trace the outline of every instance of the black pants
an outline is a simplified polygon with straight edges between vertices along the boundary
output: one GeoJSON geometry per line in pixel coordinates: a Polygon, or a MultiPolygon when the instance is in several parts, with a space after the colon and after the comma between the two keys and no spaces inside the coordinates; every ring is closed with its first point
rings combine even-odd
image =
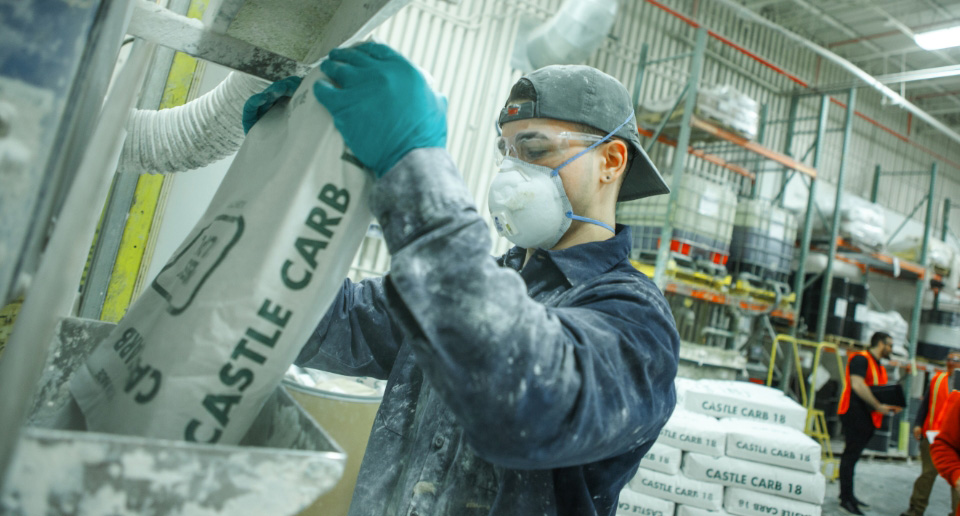
{"type": "Polygon", "coordinates": [[[841,416],[845,437],[845,447],[841,459],[839,471],[840,487],[840,500],[852,500],[854,496],[854,471],[856,464],[874,433],[875,428],[869,416],[864,417],[858,414],[847,413],[841,416]]]}

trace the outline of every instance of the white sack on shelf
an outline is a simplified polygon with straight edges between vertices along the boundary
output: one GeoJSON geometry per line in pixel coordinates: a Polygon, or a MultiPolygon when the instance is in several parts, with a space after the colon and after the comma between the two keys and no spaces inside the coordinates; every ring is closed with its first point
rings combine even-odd
{"type": "Polygon", "coordinates": [[[740,516],[821,516],[821,506],[739,488],[728,487],[725,493],[724,507],[729,514],[740,516]]]}
{"type": "Polygon", "coordinates": [[[681,465],[682,454],[681,450],[658,442],[654,444],[641,461],[639,467],[671,475],[675,475],[679,472],[681,465]]]}
{"type": "Polygon", "coordinates": [[[864,245],[868,247],[878,249],[882,247],[886,240],[885,232],[883,226],[877,226],[855,221],[844,221],[840,223],[839,233],[842,237],[846,237],[856,244],[864,245]]]}
{"type": "Polygon", "coordinates": [[[687,505],[678,505],[676,511],[676,516],[727,516],[730,514],[723,510],[719,510],[713,511],[687,505]]]}
{"type": "Polygon", "coordinates": [[[859,305],[855,318],[856,322],[864,324],[863,332],[863,336],[868,338],[877,332],[885,332],[892,336],[895,347],[907,345],[908,323],[897,311],[880,312],[869,309],[866,305],[859,305]]]}
{"type": "Polygon", "coordinates": [[[814,473],[820,470],[821,456],[821,445],[803,432],[782,426],[741,419],[729,419],[724,421],[727,429],[726,456],[814,473]]]}
{"type": "Polygon", "coordinates": [[[620,494],[616,512],[617,516],[673,516],[675,511],[675,503],[670,501],[657,498],[636,492],[628,488],[624,488],[620,494]]]}
{"type": "Polygon", "coordinates": [[[630,489],[639,493],[679,503],[710,510],[719,510],[722,506],[723,486],[718,483],[710,483],[688,478],[683,475],[669,475],[644,469],[640,469],[636,475],[629,483],[630,489]]]}
{"type": "Polygon", "coordinates": [[[883,212],[879,205],[851,196],[844,196],[841,208],[841,221],[846,222],[858,222],[873,226],[883,227],[885,223],[885,217],[883,212]]]}
{"type": "Polygon", "coordinates": [[[727,457],[716,458],[694,453],[689,453],[684,456],[682,473],[689,478],[706,482],[718,482],[728,486],[742,488],[811,503],[819,504],[823,502],[825,490],[825,479],[822,474],[799,471],[727,457]]]}
{"type": "Polygon", "coordinates": [[[667,445],[685,451],[691,451],[713,456],[722,456],[724,453],[726,436],[723,425],[716,418],[677,409],[662,429],[656,443],[667,445]]]}
{"type": "MultiPolygon", "coordinates": [[[[840,236],[849,239],[856,245],[867,246],[873,248],[879,248],[886,242],[885,229],[885,217],[883,209],[878,205],[852,195],[845,195],[842,200],[840,218],[839,232],[840,236]]],[[[832,195],[827,198],[818,199],[817,203],[819,210],[823,217],[817,217],[816,224],[813,230],[815,235],[819,238],[829,237],[830,230],[824,222],[832,220],[834,209],[834,199],[832,195]]]]}
{"type": "Polygon", "coordinates": [[[779,390],[747,382],[710,380],[701,380],[696,387],[691,387],[686,394],[684,405],[687,410],[715,417],[735,417],[783,425],[802,431],[806,421],[806,410],[800,405],[784,395],[779,390]]]}
{"type": "MultiPolygon", "coordinates": [[[[954,248],[943,241],[939,239],[931,237],[928,242],[928,253],[929,265],[943,269],[950,270],[953,264],[955,254],[957,254],[954,248]]],[[[909,236],[891,244],[889,251],[899,257],[906,260],[919,263],[922,249],[922,237],[918,236],[909,236]]]]}

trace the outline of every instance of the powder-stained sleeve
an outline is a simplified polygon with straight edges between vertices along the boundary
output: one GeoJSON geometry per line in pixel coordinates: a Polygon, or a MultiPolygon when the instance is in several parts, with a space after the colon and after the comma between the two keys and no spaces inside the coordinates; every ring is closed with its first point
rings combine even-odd
{"type": "Polygon", "coordinates": [[[333,303],[304,346],[295,362],[297,366],[314,368],[351,376],[367,376],[384,380],[388,377],[395,361],[402,339],[399,326],[393,321],[388,308],[390,301],[384,287],[384,278],[374,278],[355,283],[346,279],[333,303]]]}
{"type": "Polygon", "coordinates": [[[676,404],[673,383],[677,368],[679,340],[668,305],[655,285],[640,273],[610,272],[580,286],[574,306],[550,308],[530,298],[521,275],[508,268],[499,267],[489,258],[490,236],[448,154],[442,149],[420,149],[408,154],[374,186],[370,203],[381,224],[392,258],[390,289],[394,289],[406,312],[417,362],[464,428],[469,441],[482,457],[501,466],[517,469],[549,469],[593,462],[620,454],[654,440],[676,404]]]}

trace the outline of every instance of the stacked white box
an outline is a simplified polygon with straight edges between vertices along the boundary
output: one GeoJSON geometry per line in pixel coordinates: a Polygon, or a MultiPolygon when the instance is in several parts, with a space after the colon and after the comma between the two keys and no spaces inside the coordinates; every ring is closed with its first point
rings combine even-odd
{"type": "Polygon", "coordinates": [[[806,419],[806,410],[780,391],[744,382],[677,379],[678,407],[662,431],[655,445],[641,463],[641,468],[630,484],[631,489],[676,503],[676,516],[757,516],[761,514],[819,516],[825,490],[825,479],[820,472],[821,449],[818,443],[802,432],[806,419]],[[682,466],[676,475],[674,467],[677,450],[682,450],[682,466]],[[723,493],[723,505],[715,504],[716,493],[723,493]]]}

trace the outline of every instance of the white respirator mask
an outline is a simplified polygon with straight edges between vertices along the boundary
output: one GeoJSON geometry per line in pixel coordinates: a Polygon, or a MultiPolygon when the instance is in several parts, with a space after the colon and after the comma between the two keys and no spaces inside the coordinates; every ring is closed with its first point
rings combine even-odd
{"type": "Polygon", "coordinates": [[[497,139],[497,148],[500,161],[499,170],[488,191],[488,206],[497,232],[517,246],[528,249],[553,249],[569,228],[573,220],[594,224],[615,233],[614,228],[603,222],[574,214],[559,174],[561,169],[611,138],[620,127],[603,137],[579,133],[561,133],[554,139],[532,139],[512,143],[501,137],[497,139]],[[559,152],[568,148],[563,144],[572,140],[592,141],[592,144],[555,168],[530,163],[524,159],[540,159],[552,152],[559,152]]]}

